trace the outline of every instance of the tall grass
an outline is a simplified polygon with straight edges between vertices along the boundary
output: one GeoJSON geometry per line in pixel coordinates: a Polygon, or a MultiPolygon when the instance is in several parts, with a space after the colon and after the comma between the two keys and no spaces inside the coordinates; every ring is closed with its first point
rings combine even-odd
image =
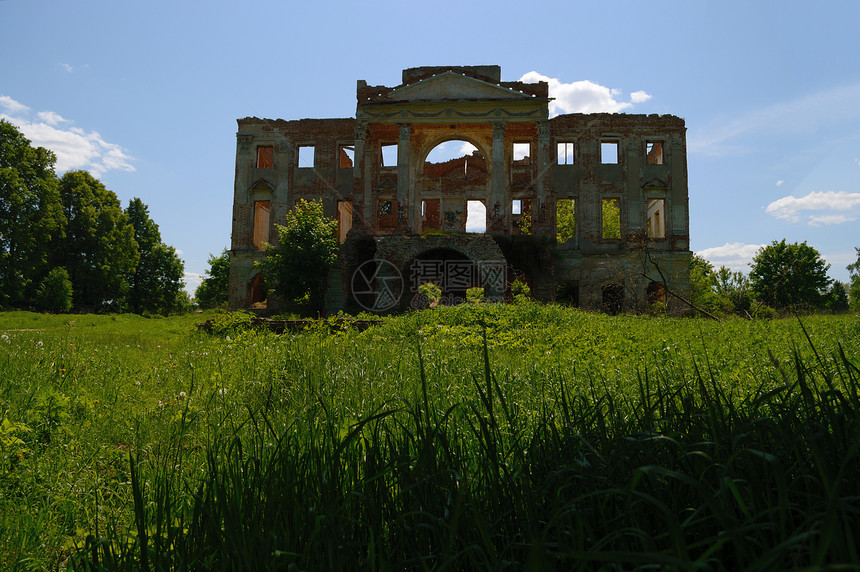
{"type": "Polygon", "coordinates": [[[17,381],[0,386],[4,415],[33,427],[43,417],[22,395],[30,386],[37,402],[48,389],[70,400],[64,410],[94,432],[88,444],[66,418],[49,430],[52,441],[26,452],[15,468],[0,474],[1,527],[24,526],[17,554],[8,539],[0,542],[8,569],[65,565],[75,569],[549,569],[651,569],[762,570],[860,566],[853,531],[860,530],[858,318],[789,321],[713,324],[695,321],[596,316],[531,304],[520,308],[475,307],[415,313],[363,332],[312,331],[279,337],[251,332],[220,338],[180,335],[161,349],[146,335],[139,340],[148,350],[92,342],[108,357],[95,363],[78,349],[89,339],[71,332],[49,339],[43,333],[13,333],[17,353],[0,360],[0,373],[13,371],[17,381]],[[54,559],[31,560],[38,530],[53,534],[54,559]],[[34,363],[29,352],[40,334],[50,357],[34,363]],[[73,365],[78,377],[61,376],[47,366],[60,360],[73,365]],[[45,515],[41,523],[26,521],[27,513],[45,515]],[[64,484],[57,487],[40,479],[40,473],[64,484]],[[82,493],[74,497],[60,489],[75,486],[82,493]],[[111,394],[118,395],[109,408],[101,407],[111,394]]]}

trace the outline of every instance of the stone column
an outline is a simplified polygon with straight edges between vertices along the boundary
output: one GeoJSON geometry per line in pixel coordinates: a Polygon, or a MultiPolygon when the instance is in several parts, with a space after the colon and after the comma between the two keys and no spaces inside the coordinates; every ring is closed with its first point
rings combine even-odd
{"type": "Polygon", "coordinates": [[[354,136],[353,195],[355,201],[353,211],[353,227],[361,229],[366,232],[371,230],[372,212],[372,195],[364,184],[366,138],[367,134],[367,122],[359,121],[355,125],[354,136]]]}
{"type": "Polygon", "coordinates": [[[254,137],[250,135],[237,135],[236,168],[234,186],[234,204],[246,204],[248,200],[248,190],[250,186],[249,174],[251,166],[250,148],[254,137]]]}
{"type": "Polygon", "coordinates": [[[504,135],[506,126],[505,122],[495,122],[493,126],[492,171],[491,189],[489,202],[486,206],[488,215],[488,230],[500,231],[499,225],[504,226],[504,221],[507,220],[510,209],[509,201],[504,200],[506,196],[507,166],[505,160],[505,154],[504,135]],[[501,220],[492,220],[499,216],[501,220]]]}
{"type": "Polygon", "coordinates": [[[289,199],[289,192],[290,170],[292,165],[293,153],[293,144],[284,136],[276,147],[277,151],[277,156],[275,160],[275,182],[276,186],[273,201],[280,204],[287,205],[286,210],[290,210],[289,199]]]}
{"type": "Polygon", "coordinates": [[[411,124],[398,124],[399,130],[397,169],[397,228],[402,229],[407,231],[411,228],[414,217],[410,203],[410,193],[411,181],[410,172],[411,150],[411,124]]]}
{"type": "Polygon", "coordinates": [[[554,214],[551,210],[547,195],[547,181],[551,167],[550,138],[550,126],[548,120],[537,121],[538,138],[536,183],[537,213],[535,229],[536,234],[545,234],[553,230],[554,214]]]}

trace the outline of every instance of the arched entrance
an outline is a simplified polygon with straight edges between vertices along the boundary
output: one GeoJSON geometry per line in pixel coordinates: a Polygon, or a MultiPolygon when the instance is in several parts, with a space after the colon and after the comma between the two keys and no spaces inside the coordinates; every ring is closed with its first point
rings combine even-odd
{"type": "Polygon", "coordinates": [[[486,228],[486,212],[478,208],[478,200],[485,209],[488,192],[490,164],[487,157],[484,143],[459,134],[446,134],[430,140],[422,153],[415,191],[419,212],[417,230],[423,233],[439,231],[446,232],[484,232],[486,228]]]}
{"type": "Polygon", "coordinates": [[[484,286],[487,299],[494,301],[502,301],[506,289],[507,273],[507,262],[499,246],[491,236],[458,234],[454,235],[408,236],[374,236],[377,246],[375,258],[390,264],[402,278],[403,292],[400,301],[400,308],[421,307],[417,304],[419,286],[426,282],[434,282],[446,293],[452,294],[451,301],[455,298],[465,299],[465,292],[469,287],[484,286]]]}
{"type": "Polygon", "coordinates": [[[478,275],[475,271],[473,262],[464,254],[451,248],[435,248],[417,255],[410,266],[410,281],[420,285],[427,282],[431,282],[442,288],[442,297],[440,301],[441,305],[456,305],[466,301],[466,291],[471,287],[483,286],[478,275]]]}

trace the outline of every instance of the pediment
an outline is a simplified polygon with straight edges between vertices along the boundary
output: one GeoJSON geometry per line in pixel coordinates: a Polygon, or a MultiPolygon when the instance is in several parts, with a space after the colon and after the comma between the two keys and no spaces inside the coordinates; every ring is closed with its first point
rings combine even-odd
{"type": "Polygon", "coordinates": [[[647,191],[651,189],[656,190],[665,190],[669,188],[668,183],[658,177],[655,177],[645,182],[642,186],[643,190],[647,191]]]}
{"type": "Polygon", "coordinates": [[[394,101],[413,101],[418,100],[425,101],[448,100],[479,100],[483,99],[496,100],[502,99],[515,100],[531,99],[529,96],[514,90],[456,73],[451,71],[447,71],[438,75],[395,89],[388,94],[388,99],[394,101]]]}
{"type": "Polygon", "coordinates": [[[386,177],[382,179],[377,187],[377,190],[388,190],[397,189],[397,183],[392,177],[386,177]]]}
{"type": "Polygon", "coordinates": [[[261,191],[274,191],[274,187],[270,183],[264,179],[258,179],[250,188],[250,190],[261,191]]]}

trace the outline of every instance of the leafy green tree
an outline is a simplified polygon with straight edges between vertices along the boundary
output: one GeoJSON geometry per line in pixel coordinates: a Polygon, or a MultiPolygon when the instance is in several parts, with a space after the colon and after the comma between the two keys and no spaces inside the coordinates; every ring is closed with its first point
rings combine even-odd
{"type": "Polygon", "coordinates": [[[274,287],[275,291],[286,300],[296,302],[307,296],[311,313],[321,313],[324,309],[324,295],[328,269],[337,259],[337,221],[324,215],[321,201],[308,201],[301,199],[293,210],[286,214],[286,225],[276,225],[279,235],[279,242],[277,246],[267,245],[265,260],[261,264],[268,284],[274,287]]]}
{"type": "Polygon", "coordinates": [[[779,309],[801,306],[822,307],[824,300],[824,294],[831,281],[826,274],[829,266],[822,258],[818,251],[804,242],[788,244],[785,239],[760,248],[754,257],[750,277],[751,288],[760,300],[769,306],[779,309]]]}
{"type": "Polygon", "coordinates": [[[206,276],[196,290],[194,295],[195,301],[200,308],[214,308],[228,303],[229,292],[230,258],[226,249],[217,257],[210,254],[208,261],[209,263],[209,269],[205,272],[206,276]]]}
{"type": "Polygon", "coordinates": [[[62,233],[63,219],[56,178],[54,172],[55,154],[41,147],[32,147],[29,141],[9,122],[0,119],[0,307],[26,302],[34,293],[35,289],[50,269],[47,258],[47,244],[54,240],[62,233]]]}
{"type": "Polygon", "coordinates": [[[834,280],[824,297],[824,306],[830,313],[846,313],[849,309],[849,300],[847,290],[848,286],[838,281],[834,280]]]}
{"type": "Polygon", "coordinates": [[[728,267],[722,266],[717,271],[715,275],[715,292],[719,298],[719,302],[722,309],[727,312],[742,314],[751,311],[753,300],[753,296],[748,277],[739,271],[732,272],[728,267]]]}
{"type": "Polygon", "coordinates": [[[556,237],[559,244],[566,242],[575,236],[575,201],[572,199],[558,199],[556,203],[556,237]]]}
{"type": "Polygon", "coordinates": [[[711,313],[719,307],[718,297],[715,291],[717,280],[713,265],[708,261],[697,254],[693,254],[689,263],[690,283],[690,301],[693,306],[704,310],[711,313]]]}
{"type": "Polygon", "coordinates": [[[174,248],[163,243],[158,226],[149,216],[148,207],[138,198],[133,198],[125,212],[134,230],[134,238],[138,245],[140,259],[130,279],[130,287],[126,303],[133,313],[155,313],[168,314],[177,309],[177,296],[182,288],[183,282],[184,267],[174,248]]]}
{"type": "Polygon", "coordinates": [[[612,239],[617,238],[621,238],[621,226],[620,203],[620,199],[602,199],[602,237],[612,239]]]}
{"type": "Polygon", "coordinates": [[[71,310],[73,302],[73,287],[68,273],[65,268],[58,267],[52,269],[40,284],[35,295],[35,302],[39,309],[49,312],[60,313],[64,313],[71,310]]]}
{"type": "Polygon", "coordinates": [[[55,266],[63,266],[68,270],[74,291],[74,304],[77,309],[112,310],[121,310],[130,288],[130,278],[134,273],[139,260],[138,246],[134,238],[135,231],[115,194],[86,171],[69,171],[59,180],[60,195],[66,220],[65,236],[53,244],[52,260],[55,266]]]}
{"type": "Polygon", "coordinates": [[[857,259],[854,263],[850,264],[846,267],[850,274],[850,280],[848,288],[850,301],[850,308],[855,311],[860,311],[860,248],[854,247],[857,254],[857,259]]]}

